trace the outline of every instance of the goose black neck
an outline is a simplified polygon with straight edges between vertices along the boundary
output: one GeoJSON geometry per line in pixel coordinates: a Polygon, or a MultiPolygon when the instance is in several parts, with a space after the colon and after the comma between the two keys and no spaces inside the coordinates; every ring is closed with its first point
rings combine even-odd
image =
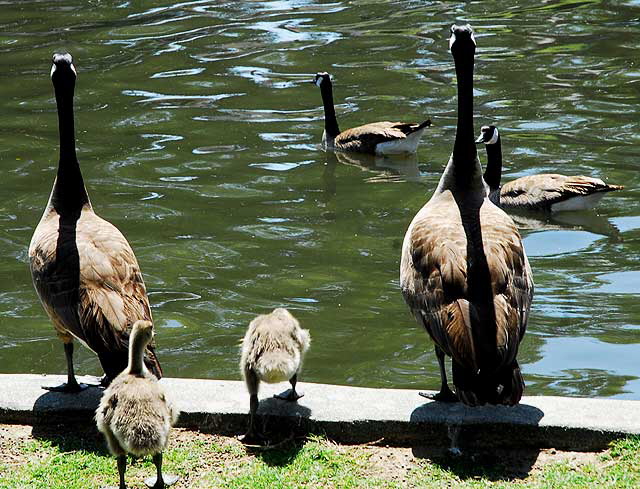
{"type": "Polygon", "coordinates": [[[71,80],[56,80],[54,84],[57,107],[60,142],[60,155],[56,181],[52,197],[52,204],[59,213],[78,213],[89,201],[76,154],[74,127],[73,99],[75,82],[71,80]]]}
{"type": "Polygon", "coordinates": [[[333,99],[332,86],[331,81],[325,81],[321,83],[321,93],[323,102],[325,118],[325,131],[327,136],[334,139],[340,132],[336,117],[333,99]]]}
{"type": "Polygon", "coordinates": [[[500,135],[498,135],[497,141],[493,144],[489,144],[485,145],[487,154],[487,165],[483,177],[491,191],[497,190],[500,186],[502,163],[502,156],[500,135]]]}
{"type": "Polygon", "coordinates": [[[128,372],[133,375],[141,375],[144,371],[145,367],[144,362],[144,352],[148,342],[146,340],[143,334],[134,330],[130,338],[128,368],[128,372]]]}
{"type": "Polygon", "coordinates": [[[473,122],[473,77],[475,46],[472,43],[467,45],[460,47],[454,52],[454,56],[457,80],[458,106],[458,114],[456,136],[453,153],[453,159],[457,164],[470,169],[475,163],[477,156],[474,133],[473,122]]]}

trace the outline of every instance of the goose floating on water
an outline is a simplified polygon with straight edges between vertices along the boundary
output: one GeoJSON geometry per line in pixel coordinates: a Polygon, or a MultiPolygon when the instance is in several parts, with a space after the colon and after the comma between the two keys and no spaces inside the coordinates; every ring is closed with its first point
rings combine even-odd
{"type": "Polygon", "coordinates": [[[476,44],[471,26],[451,27],[450,49],[455,61],[458,92],[458,120],[453,152],[433,195],[411,221],[404,238],[401,257],[400,280],[403,295],[418,323],[423,325],[434,342],[441,375],[441,389],[434,399],[442,401],[454,401],[458,399],[467,405],[497,404],[514,405],[520,401],[525,386],[516,357],[526,326],[533,294],[532,274],[520,236],[511,218],[488,199],[476,150],[473,122],[473,70],[476,44]],[[445,354],[451,357],[455,395],[449,388],[444,364],[445,354]]]}
{"type": "MultiPolygon", "coordinates": [[[[75,393],[87,386],[77,384],[73,366],[74,338],[97,354],[105,374],[104,381],[106,385],[127,366],[129,333],[134,322],[139,319],[151,320],[151,312],[144,282],[135,256],[128,242],[116,227],[95,214],[89,199],[76,155],[74,128],[73,100],[76,77],[76,72],[70,53],[54,54],[51,75],[56,97],[59,124],[60,152],[57,174],[50,197],[41,219],[34,232],[29,248],[29,259],[33,283],[46,312],[63,344],[67,363],[67,383],[46,389],[75,393]]],[[[151,343],[145,350],[145,362],[150,371],[159,378],[163,373],[151,343]]]]}
{"type": "Polygon", "coordinates": [[[375,154],[398,154],[415,153],[421,138],[427,127],[431,126],[431,121],[426,119],[423,123],[376,122],[341,131],[340,131],[336,117],[333,99],[332,83],[330,75],[324,71],[316,74],[314,82],[320,88],[324,107],[325,121],[325,127],[322,138],[322,144],[326,149],[342,151],[375,154]]]}
{"type": "Polygon", "coordinates": [[[98,429],[104,434],[111,452],[116,456],[120,480],[119,489],[126,489],[125,478],[127,452],[137,457],[152,455],[157,475],[144,481],[147,485],[155,489],[161,489],[177,481],[179,477],[162,474],[162,453],[167,446],[170,430],[177,420],[179,413],[167,399],[165,393],[154,375],[149,372],[143,360],[145,348],[151,342],[153,335],[153,324],[149,321],[136,321],[132,330],[129,345],[129,358],[127,368],[116,377],[104,393],[95,416],[98,429]]]}
{"type": "Polygon", "coordinates": [[[277,308],[269,314],[256,317],[250,324],[243,340],[241,351],[240,369],[250,394],[250,418],[248,430],[244,437],[244,441],[250,441],[258,436],[256,431],[254,418],[258,407],[258,392],[260,381],[274,383],[289,381],[292,387],[286,394],[274,397],[293,402],[303,396],[296,392],[297,377],[302,365],[303,358],[310,345],[310,332],[301,328],[296,318],[287,310],[283,308],[277,308]]]}
{"type": "Polygon", "coordinates": [[[492,125],[481,127],[481,132],[476,141],[477,144],[485,144],[487,155],[487,162],[484,179],[489,187],[490,199],[497,205],[505,209],[520,210],[539,210],[548,212],[582,210],[593,208],[608,192],[624,189],[624,186],[607,184],[601,179],[585,176],[569,176],[558,174],[539,174],[522,177],[500,186],[502,162],[501,137],[497,128],[492,125]]]}

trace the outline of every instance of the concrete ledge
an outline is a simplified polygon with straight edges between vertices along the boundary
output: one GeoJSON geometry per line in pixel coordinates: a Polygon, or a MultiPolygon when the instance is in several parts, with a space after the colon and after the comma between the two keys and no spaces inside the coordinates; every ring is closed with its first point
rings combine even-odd
{"type": "MultiPolygon", "coordinates": [[[[384,438],[385,444],[412,446],[507,447],[554,448],[581,451],[603,449],[611,440],[632,434],[640,434],[640,401],[553,397],[527,397],[516,407],[490,407],[468,408],[458,403],[446,404],[427,401],[418,395],[418,391],[398,389],[377,389],[307,383],[301,382],[298,389],[306,395],[296,403],[289,403],[272,398],[273,394],[284,391],[289,384],[261,385],[259,416],[266,432],[318,433],[342,443],[364,443],[384,438]]],[[[102,392],[101,388],[93,387],[79,394],[62,394],[45,391],[40,387],[58,385],[67,379],[63,376],[19,375],[0,375],[0,422],[39,425],[45,424],[90,423],[102,392]]],[[[248,419],[249,397],[243,382],[193,379],[163,379],[162,383],[181,411],[179,426],[227,435],[236,435],[244,432],[248,419]]],[[[85,377],[82,382],[97,383],[97,378],[85,377]]]]}

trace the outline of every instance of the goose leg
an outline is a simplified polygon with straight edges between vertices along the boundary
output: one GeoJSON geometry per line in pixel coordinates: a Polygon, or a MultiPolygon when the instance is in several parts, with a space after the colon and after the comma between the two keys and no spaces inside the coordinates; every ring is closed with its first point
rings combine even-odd
{"type": "Polygon", "coordinates": [[[304,394],[299,394],[296,392],[297,372],[290,380],[292,388],[280,394],[275,395],[274,397],[280,399],[291,402],[294,402],[304,396],[304,394]]]}
{"type": "Polygon", "coordinates": [[[54,387],[42,386],[43,389],[55,392],[77,393],[87,388],[88,384],[79,384],[75,377],[73,362],[73,356],[74,346],[72,339],[64,342],[64,348],[67,365],[67,375],[68,379],[66,383],[54,387]]]}
{"type": "Polygon", "coordinates": [[[174,475],[162,475],[162,460],[163,456],[161,452],[157,454],[153,455],[153,462],[156,468],[156,476],[145,479],[145,483],[149,488],[156,489],[162,489],[175,483],[179,478],[178,476],[174,475]]]}
{"type": "Polygon", "coordinates": [[[445,364],[445,355],[442,349],[436,345],[435,350],[436,356],[438,360],[441,379],[441,385],[440,392],[434,395],[421,392],[419,394],[423,397],[441,402],[458,402],[458,398],[451,390],[448,385],[445,364]]]}

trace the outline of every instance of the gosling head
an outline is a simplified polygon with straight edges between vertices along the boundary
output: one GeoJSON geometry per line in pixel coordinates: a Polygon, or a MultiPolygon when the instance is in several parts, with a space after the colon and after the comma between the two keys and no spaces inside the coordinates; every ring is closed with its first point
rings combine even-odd
{"type": "Polygon", "coordinates": [[[487,126],[486,125],[481,127],[480,134],[474,143],[479,144],[483,144],[489,145],[497,143],[499,138],[499,134],[498,130],[495,126],[491,125],[487,126]]]}
{"type": "Polygon", "coordinates": [[[153,323],[150,321],[143,320],[139,320],[134,323],[131,334],[131,341],[142,344],[146,346],[149,342],[151,342],[155,334],[154,332],[153,323]]]}

